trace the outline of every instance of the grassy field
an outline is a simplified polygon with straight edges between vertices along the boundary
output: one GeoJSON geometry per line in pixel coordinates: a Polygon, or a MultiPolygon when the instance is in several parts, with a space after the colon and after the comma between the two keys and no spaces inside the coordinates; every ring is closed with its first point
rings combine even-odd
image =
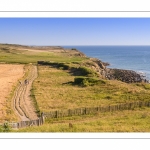
{"type": "Polygon", "coordinates": [[[81,133],[88,132],[95,132],[99,133],[104,132],[150,132],[150,127],[149,125],[150,121],[149,116],[150,118],[150,108],[138,108],[134,110],[127,110],[110,113],[112,112],[110,112],[92,115],[90,116],[84,116],[68,117],[61,119],[62,118],[56,119],[51,119],[47,120],[45,124],[41,126],[37,127],[31,127],[17,130],[14,132],[65,132],[83,132],[81,133]],[[69,123],[72,123],[73,127],[69,128],[69,123]]]}
{"type": "Polygon", "coordinates": [[[66,60],[65,58],[65,54],[61,55],[60,54],[56,54],[48,52],[43,52],[37,53],[37,54],[33,52],[25,53],[17,53],[19,54],[15,53],[16,54],[8,53],[4,53],[0,52],[1,57],[0,58],[0,62],[15,63],[25,64],[28,63],[37,63],[38,60],[52,61],[56,61],[60,62],[64,61],[64,62],[68,61],[66,62],[75,61],[79,61],[83,59],[81,58],[72,57],[66,60]]]}
{"type": "MultiPolygon", "coordinates": [[[[150,100],[150,84],[142,83],[136,83],[128,84],[120,81],[114,80],[106,80],[101,78],[99,83],[90,87],[88,83],[83,83],[88,86],[83,86],[75,84],[74,83],[75,78],[80,78],[85,76],[81,75],[77,75],[73,73],[68,70],[64,70],[63,67],[45,66],[38,65],[38,77],[33,84],[32,95],[37,102],[37,108],[40,109],[40,112],[48,112],[54,110],[58,110],[73,109],[83,107],[90,107],[103,106],[113,104],[129,102],[136,101],[146,101],[150,100]]],[[[33,127],[22,129],[17,130],[12,132],[149,132],[150,128],[149,124],[150,108],[137,108],[133,110],[120,111],[112,113],[111,112],[92,115],[68,117],[56,119],[51,119],[45,121],[47,122],[43,125],[38,127],[33,127]],[[70,121],[73,125],[73,128],[69,128],[70,121]]],[[[42,51],[44,52],[32,50],[32,51],[17,48],[17,49],[0,46],[0,63],[14,63],[27,64],[32,63],[37,64],[37,61],[52,61],[56,63],[63,63],[72,67],[77,67],[82,66],[83,62],[86,62],[89,58],[70,55],[68,52],[58,51],[42,51]]],[[[95,76],[89,78],[100,79],[95,76]]],[[[10,99],[13,92],[12,92],[9,99],[10,99]]]]}
{"type": "Polygon", "coordinates": [[[17,49],[6,47],[1,48],[1,44],[0,46],[0,62],[9,63],[17,63],[21,64],[34,63],[36,64],[38,60],[51,61],[64,62],[79,61],[79,62],[86,58],[79,57],[69,56],[68,57],[68,52],[58,52],[44,51],[32,50],[31,52],[31,50],[17,49]],[[66,58],[67,56],[67,60],[66,58]]]}
{"type": "Polygon", "coordinates": [[[150,88],[149,84],[129,84],[118,81],[114,81],[104,80],[105,84],[100,84],[92,86],[83,87],[76,85],[71,84],[76,76],[70,75],[71,74],[67,71],[66,71],[48,66],[38,66],[39,75],[37,79],[35,81],[33,85],[35,96],[38,104],[41,111],[46,112],[53,110],[68,109],[78,108],[83,107],[91,107],[102,106],[112,104],[129,102],[143,100],[141,101],[149,100],[150,98],[150,88]]]}

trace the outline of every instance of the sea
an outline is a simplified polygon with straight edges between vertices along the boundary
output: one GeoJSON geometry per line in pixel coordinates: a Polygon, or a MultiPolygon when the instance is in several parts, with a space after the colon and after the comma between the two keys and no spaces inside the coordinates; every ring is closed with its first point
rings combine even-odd
{"type": "Polygon", "coordinates": [[[84,53],[86,56],[96,58],[104,62],[108,62],[110,65],[106,67],[108,68],[116,68],[120,69],[131,70],[135,71],[140,74],[144,76],[145,79],[150,80],[150,46],[61,46],[68,49],[73,48],[74,48],[84,53]]]}

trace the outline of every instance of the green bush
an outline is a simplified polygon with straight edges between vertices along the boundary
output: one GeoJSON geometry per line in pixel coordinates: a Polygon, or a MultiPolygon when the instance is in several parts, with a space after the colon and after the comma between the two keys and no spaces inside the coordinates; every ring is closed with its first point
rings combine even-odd
{"type": "Polygon", "coordinates": [[[68,67],[70,66],[63,63],[59,63],[57,64],[58,68],[65,70],[69,70],[70,67],[68,67]]]}
{"type": "Polygon", "coordinates": [[[150,84],[146,84],[145,82],[144,87],[145,89],[149,90],[150,88],[150,84]]]}
{"type": "Polygon", "coordinates": [[[72,48],[71,50],[78,50],[76,48],[72,48]]]}
{"type": "Polygon", "coordinates": [[[93,77],[97,76],[97,73],[90,69],[91,68],[84,67],[80,67],[79,66],[78,71],[80,71],[80,74],[84,76],[93,77]]]}
{"type": "Polygon", "coordinates": [[[10,132],[11,130],[11,128],[7,122],[2,125],[0,125],[0,132],[10,132]]]}
{"type": "Polygon", "coordinates": [[[87,78],[81,77],[77,77],[74,79],[74,83],[81,86],[91,86],[101,84],[105,84],[105,81],[96,79],[97,78],[87,78]]]}
{"type": "Polygon", "coordinates": [[[83,77],[78,77],[74,78],[74,83],[77,84],[82,84],[82,83],[84,79],[83,77]]]}
{"type": "Polygon", "coordinates": [[[70,67],[68,67],[70,66],[64,63],[51,62],[43,61],[38,61],[38,64],[46,65],[50,65],[51,66],[56,67],[63,70],[69,70],[70,67]]]}

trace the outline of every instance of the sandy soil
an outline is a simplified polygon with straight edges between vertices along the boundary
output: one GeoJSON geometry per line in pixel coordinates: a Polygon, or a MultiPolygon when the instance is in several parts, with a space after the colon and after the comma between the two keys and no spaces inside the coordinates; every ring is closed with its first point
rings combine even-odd
{"type": "Polygon", "coordinates": [[[15,92],[13,100],[14,104],[14,109],[16,113],[19,117],[22,120],[20,121],[25,121],[34,120],[38,119],[38,117],[36,113],[36,109],[34,107],[33,101],[30,96],[31,92],[30,92],[32,85],[32,83],[37,76],[37,67],[35,66],[30,66],[29,70],[28,75],[26,78],[27,82],[28,81],[26,84],[25,80],[20,82],[22,83],[20,84],[19,84],[15,92]]]}
{"type": "Polygon", "coordinates": [[[11,92],[13,85],[18,82],[19,79],[23,77],[24,73],[24,68],[23,70],[24,65],[20,65],[4,64],[0,64],[0,117],[1,117],[6,115],[5,109],[6,105],[6,101],[8,96],[11,92]]]}

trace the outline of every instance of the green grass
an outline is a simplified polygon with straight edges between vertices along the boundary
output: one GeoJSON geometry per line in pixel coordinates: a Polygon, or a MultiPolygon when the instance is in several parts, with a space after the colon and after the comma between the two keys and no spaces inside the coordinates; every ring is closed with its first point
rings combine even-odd
{"type": "Polygon", "coordinates": [[[64,52],[64,54],[49,52],[32,52],[24,51],[22,52],[21,50],[17,52],[16,51],[8,53],[0,50],[0,62],[11,63],[18,63],[22,64],[33,63],[38,63],[36,62],[40,60],[49,61],[66,62],[70,62],[74,61],[76,62],[80,61],[79,62],[85,59],[86,58],[77,57],[71,56],[73,57],[68,57],[64,52]]]}
{"type": "Polygon", "coordinates": [[[150,121],[149,116],[150,118],[150,108],[137,108],[133,110],[127,110],[115,112],[99,113],[99,114],[83,116],[70,117],[55,119],[51,119],[47,120],[45,124],[41,126],[37,127],[31,127],[17,130],[16,132],[150,132],[150,127],[149,125],[150,121]],[[69,123],[72,123],[73,127],[69,129],[69,123]]]}
{"type": "MultiPolygon", "coordinates": [[[[38,52],[23,50],[15,49],[11,49],[7,47],[0,47],[0,62],[9,63],[21,63],[19,64],[37,63],[37,61],[49,61],[54,62],[62,64],[57,68],[50,66],[38,66],[38,77],[34,82],[32,87],[31,94],[32,98],[34,98],[36,109],[40,112],[47,112],[55,110],[59,110],[72,109],[83,107],[90,107],[103,106],[112,104],[123,103],[133,101],[150,101],[150,84],[142,83],[134,84],[136,83],[129,84],[114,80],[109,81],[98,77],[96,73],[88,67],[87,58],[75,56],[69,56],[68,53],[44,52],[38,52]],[[85,87],[78,84],[73,84],[76,78],[87,78],[84,82],[85,87]],[[67,70],[71,68],[76,68],[73,70],[67,70]]],[[[150,120],[150,108],[137,108],[133,110],[120,111],[111,113],[110,112],[98,114],[83,116],[78,116],[53,119],[46,120],[46,122],[44,125],[37,127],[32,127],[16,130],[11,132],[150,132],[150,125],[149,127],[150,120]],[[71,122],[73,124],[73,128],[69,128],[68,124],[71,122]]]]}
{"type": "Polygon", "coordinates": [[[91,86],[84,86],[84,87],[72,84],[77,76],[73,76],[67,71],[55,68],[49,67],[51,66],[38,66],[39,75],[38,77],[33,84],[34,92],[40,110],[46,112],[53,110],[66,109],[70,109],[84,107],[93,107],[106,105],[119,103],[123,103],[133,101],[138,101],[142,100],[143,101],[150,100],[150,90],[145,89],[143,86],[138,86],[135,84],[129,84],[118,81],[101,80],[106,84],[98,84],[91,86]]]}

